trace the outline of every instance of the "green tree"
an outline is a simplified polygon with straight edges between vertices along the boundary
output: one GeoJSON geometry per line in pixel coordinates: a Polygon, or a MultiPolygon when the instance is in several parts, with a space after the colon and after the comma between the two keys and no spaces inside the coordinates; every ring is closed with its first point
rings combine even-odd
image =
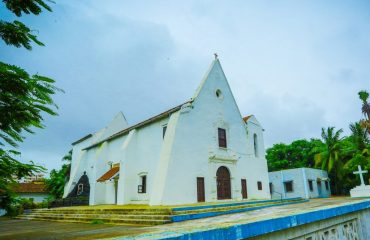
{"type": "Polygon", "coordinates": [[[324,144],[312,150],[315,154],[315,166],[327,171],[329,175],[332,180],[332,188],[335,194],[341,194],[344,192],[340,188],[341,183],[344,174],[343,169],[343,159],[341,158],[342,146],[342,140],[341,135],[344,130],[340,129],[336,132],[334,127],[329,127],[325,130],[323,127],[321,135],[324,144]]]}
{"type": "Polygon", "coordinates": [[[50,178],[45,180],[48,189],[55,199],[62,198],[63,196],[64,191],[64,187],[68,179],[70,171],[72,156],[72,150],[70,150],[62,159],[63,162],[68,162],[65,164],[63,164],[61,169],[57,170],[53,169],[50,174],[50,178]]]}
{"type": "MultiPolygon", "coordinates": [[[[37,74],[33,75],[28,73],[22,68],[2,62],[0,62],[0,169],[0,208],[8,208],[12,202],[13,196],[12,188],[18,179],[39,171],[44,171],[43,167],[37,166],[32,162],[24,163],[15,158],[20,158],[20,152],[16,150],[19,142],[24,140],[23,132],[33,133],[32,128],[43,128],[43,114],[57,115],[54,110],[56,107],[51,97],[59,89],[54,86],[54,80],[37,74]]],[[[25,24],[17,20],[10,22],[0,20],[0,38],[8,45],[19,47],[25,47],[28,51],[32,49],[32,43],[42,46],[44,45],[25,24]]],[[[15,0],[2,0],[8,10],[10,10],[17,18],[25,14],[32,14],[37,15],[41,13],[43,8],[51,12],[51,8],[42,0],[27,0],[23,1],[15,0]]]]}
{"type": "Polygon", "coordinates": [[[275,144],[270,148],[266,150],[266,158],[268,163],[268,167],[269,171],[277,171],[285,169],[299,168],[304,167],[314,167],[314,154],[312,151],[315,147],[322,146],[322,142],[317,139],[311,139],[310,141],[303,139],[294,141],[290,144],[282,144],[284,143],[275,144]]]}
{"type": "Polygon", "coordinates": [[[345,146],[344,150],[344,154],[346,158],[346,162],[344,168],[348,176],[346,177],[347,181],[348,189],[352,188],[358,184],[358,179],[353,175],[353,171],[357,170],[358,165],[360,165],[366,169],[370,169],[370,141],[369,137],[366,133],[365,129],[361,127],[360,123],[350,124],[351,135],[344,140],[343,143],[345,146]]]}
{"type": "Polygon", "coordinates": [[[340,157],[339,158],[341,149],[340,147],[341,135],[343,131],[344,130],[340,129],[336,132],[334,127],[329,127],[325,130],[323,127],[322,130],[321,137],[322,137],[324,145],[320,146],[313,151],[316,152],[315,159],[315,163],[316,167],[320,167],[324,170],[330,172],[339,164],[341,164],[340,157]]]}
{"type": "Polygon", "coordinates": [[[362,102],[362,112],[365,118],[364,119],[360,121],[360,125],[365,129],[365,134],[370,134],[370,104],[368,103],[369,93],[366,91],[363,90],[358,93],[359,97],[362,102]]]}

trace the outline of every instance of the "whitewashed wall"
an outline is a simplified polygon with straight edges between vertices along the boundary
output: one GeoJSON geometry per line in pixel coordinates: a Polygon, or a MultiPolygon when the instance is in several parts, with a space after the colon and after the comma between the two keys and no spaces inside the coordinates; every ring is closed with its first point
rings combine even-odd
{"type": "MultiPolygon", "coordinates": [[[[181,110],[175,129],[173,144],[169,162],[165,172],[159,174],[168,176],[163,191],[159,191],[158,195],[162,194],[162,199],[154,198],[151,204],[173,204],[192,203],[197,201],[196,186],[196,177],[205,177],[206,201],[213,201],[217,200],[216,177],[216,172],[219,166],[226,166],[231,173],[232,197],[235,201],[241,199],[241,178],[247,178],[249,198],[269,198],[267,166],[266,161],[263,157],[259,159],[254,157],[253,146],[248,140],[246,127],[218,61],[216,61],[202,85],[192,105],[181,110]],[[225,128],[227,133],[227,149],[218,148],[217,127],[225,128]],[[261,191],[257,190],[257,181],[261,181],[264,187],[261,191]],[[222,91],[222,97],[218,99],[215,93],[218,88],[222,91]]],[[[259,133],[262,142],[262,131],[261,126],[250,126],[250,131],[259,133]]],[[[264,152],[263,143],[259,143],[260,151],[264,152]]]]}
{"type": "Polygon", "coordinates": [[[299,168],[295,169],[291,169],[279,171],[271,172],[269,174],[269,179],[273,186],[272,198],[280,198],[280,192],[284,198],[291,198],[298,197],[307,198],[330,197],[330,185],[328,190],[326,189],[324,181],[321,181],[321,190],[322,188],[321,196],[319,196],[317,184],[317,178],[323,179],[328,178],[327,172],[322,170],[317,169],[305,168],[299,168]],[[293,180],[293,192],[286,192],[284,186],[284,182],[293,180]],[[308,180],[313,180],[313,191],[310,191],[309,186],[308,180]]]}

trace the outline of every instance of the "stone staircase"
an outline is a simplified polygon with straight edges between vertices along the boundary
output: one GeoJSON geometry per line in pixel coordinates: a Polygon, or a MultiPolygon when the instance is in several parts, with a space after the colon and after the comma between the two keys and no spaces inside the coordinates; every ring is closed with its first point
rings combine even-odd
{"type": "Polygon", "coordinates": [[[63,208],[41,209],[32,210],[30,213],[26,213],[17,217],[18,219],[37,220],[51,221],[68,222],[91,223],[99,223],[123,225],[157,225],[171,222],[171,209],[161,208],[150,208],[146,209],[130,208],[123,209],[107,208],[102,209],[90,208],[81,208],[76,207],[72,208],[63,208]]]}
{"type": "Polygon", "coordinates": [[[300,203],[307,200],[299,198],[280,200],[234,202],[222,203],[212,203],[201,205],[193,205],[178,207],[146,207],[148,208],[124,206],[122,208],[115,206],[101,208],[93,207],[66,207],[46,209],[36,209],[17,217],[18,219],[51,221],[89,223],[98,223],[124,225],[141,225],[146,226],[163,224],[216,216],[243,212],[247,211],[251,211],[263,208],[289,204],[300,203]]]}

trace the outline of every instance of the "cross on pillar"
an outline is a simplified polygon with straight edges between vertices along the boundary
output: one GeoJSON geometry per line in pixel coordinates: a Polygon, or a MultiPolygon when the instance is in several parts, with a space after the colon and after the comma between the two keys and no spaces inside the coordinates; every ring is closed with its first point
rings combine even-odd
{"type": "Polygon", "coordinates": [[[352,172],[355,174],[359,174],[361,182],[361,185],[365,185],[363,177],[363,174],[369,172],[366,170],[362,170],[361,166],[359,164],[358,167],[358,171],[352,172]]]}

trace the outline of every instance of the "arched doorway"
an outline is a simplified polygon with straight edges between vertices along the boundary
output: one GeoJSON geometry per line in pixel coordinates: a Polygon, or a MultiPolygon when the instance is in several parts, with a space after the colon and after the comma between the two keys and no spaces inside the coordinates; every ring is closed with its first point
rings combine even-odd
{"type": "Polygon", "coordinates": [[[217,199],[221,200],[224,199],[231,199],[231,188],[230,173],[228,169],[226,167],[222,166],[220,167],[219,167],[216,174],[217,178],[217,199]]]}

